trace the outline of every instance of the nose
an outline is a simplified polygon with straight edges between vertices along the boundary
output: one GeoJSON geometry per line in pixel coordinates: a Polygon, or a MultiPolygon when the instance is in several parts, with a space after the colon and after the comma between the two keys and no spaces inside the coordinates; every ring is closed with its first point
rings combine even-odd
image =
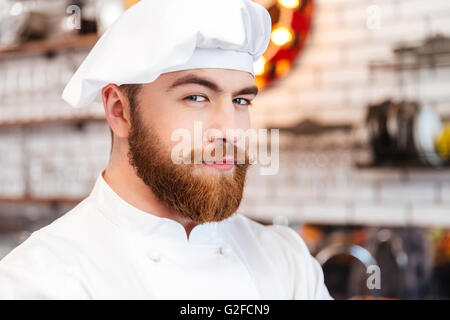
{"type": "Polygon", "coordinates": [[[236,129],[239,129],[237,119],[237,113],[235,107],[230,98],[225,98],[220,101],[212,108],[210,118],[209,124],[206,129],[209,142],[218,139],[223,139],[224,142],[232,143],[236,143],[239,138],[236,134],[237,133],[236,129]]]}

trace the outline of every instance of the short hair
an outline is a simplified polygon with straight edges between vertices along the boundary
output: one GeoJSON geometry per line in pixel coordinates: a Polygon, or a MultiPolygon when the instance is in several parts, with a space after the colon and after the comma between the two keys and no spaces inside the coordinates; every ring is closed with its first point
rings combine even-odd
{"type": "Polygon", "coordinates": [[[142,89],[142,85],[140,84],[125,84],[118,86],[127,97],[129,102],[130,108],[130,113],[135,111],[135,109],[137,106],[137,97],[142,89]]]}
{"type": "MultiPolygon", "coordinates": [[[[136,110],[138,104],[137,101],[137,97],[142,89],[142,85],[140,84],[124,84],[119,86],[120,90],[124,93],[128,100],[130,109],[130,115],[132,115],[136,110]]],[[[113,143],[114,139],[114,135],[112,130],[110,126],[111,140],[111,153],[112,151],[113,143]]]]}

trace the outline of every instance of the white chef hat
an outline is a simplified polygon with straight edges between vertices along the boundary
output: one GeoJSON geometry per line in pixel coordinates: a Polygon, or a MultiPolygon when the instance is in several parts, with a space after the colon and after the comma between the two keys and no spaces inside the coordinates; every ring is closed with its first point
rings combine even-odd
{"type": "Polygon", "coordinates": [[[122,14],[105,32],[92,49],[66,86],[61,97],[75,108],[87,106],[95,100],[101,101],[101,89],[111,83],[119,84],[146,83],[154,81],[160,74],[173,71],[200,68],[220,68],[246,71],[254,75],[253,64],[266,50],[270,41],[271,19],[267,9],[250,0],[141,0],[122,14]]]}

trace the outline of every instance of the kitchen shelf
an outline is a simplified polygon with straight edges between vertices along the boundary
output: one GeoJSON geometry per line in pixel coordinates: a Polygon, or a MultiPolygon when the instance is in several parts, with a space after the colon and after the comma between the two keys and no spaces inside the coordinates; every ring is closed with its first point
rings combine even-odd
{"type": "Polygon", "coordinates": [[[105,122],[107,118],[99,116],[71,116],[73,117],[62,118],[44,119],[38,120],[40,119],[35,119],[20,121],[13,121],[9,122],[5,121],[0,121],[0,130],[7,128],[7,129],[12,128],[22,127],[45,126],[55,124],[76,124],[86,122],[105,122]]]}
{"type": "Polygon", "coordinates": [[[429,69],[438,68],[450,67],[450,60],[448,61],[439,61],[433,62],[429,61],[418,63],[404,63],[374,62],[370,63],[369,68],[372,70],[419,70],[425,68],[431,68],[429,69]]]}
{"type": "Polygon", "coordinates": [[[440,172],[443,170],[449,170],[450,166],[450,162],[446,162],[440,166],[433,167],[433,166],[422,163],[419,159],[415,161],[411,160],[411,161],[385,162],[387,163],[365,162],[355,162],[355,169],[389,169],[402,171],[407,172],[415,170],[419,170],[429,172],[440,172]]]}
{"type": "Polygon", "coordinates": [[[80,202],[85,198],[80,198],[58,197],[16,197],[0,197],[0,204],[7,203],[34,203],[45,204],[60,203],[75,204],[80,202]]]}
{"type": "Polygon", "coordinates": [[[76,36],[63,38],[53,38],[41,40],[33,40],[26,42],[18,47],[14,47],[0,50],[0,59],[5,58],[14,57],[18,55],[35,55],[48,53],[60,51],[67,49],[89,48],[93,46],[99,38],[95,32],[91,34],[80,35],[76,36]]]}

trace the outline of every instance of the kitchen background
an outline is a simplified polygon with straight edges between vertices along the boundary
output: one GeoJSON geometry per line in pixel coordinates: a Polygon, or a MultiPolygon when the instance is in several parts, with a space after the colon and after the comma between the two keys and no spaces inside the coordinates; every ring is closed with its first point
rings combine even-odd
{"type": "MultiPolygon", "coordinates": [[[[253,127],[258,128],[280,128],[280,169],[277,175],[261,176],[257,167],[250,169],[244,199],[239,212],[263,223],[287,224],[300,233],[314,255],[323,266],[327,285],[335,298],[375,298],[430,299],[450,297],[450,76],[450,0],[284,0],[259,0],[269,9],[274,25],[271,43],[263,61],[258,61],[257,84],[263,89],[251,108],[253,127]],[[380,287],[369,289],[367,267],[378,264],[381,272],[380,287]]],[[[86,109],[74,110],[59,98],[63,88],[104,29],[127,7],[137,1],[107,0],[72,1],[52,0],[0,0],[0,257],[4,256],[32,232],[65,213],[89,193],[97,176],[109,160],[110,136],[101,105],[95,104],[86,109]]]]}

